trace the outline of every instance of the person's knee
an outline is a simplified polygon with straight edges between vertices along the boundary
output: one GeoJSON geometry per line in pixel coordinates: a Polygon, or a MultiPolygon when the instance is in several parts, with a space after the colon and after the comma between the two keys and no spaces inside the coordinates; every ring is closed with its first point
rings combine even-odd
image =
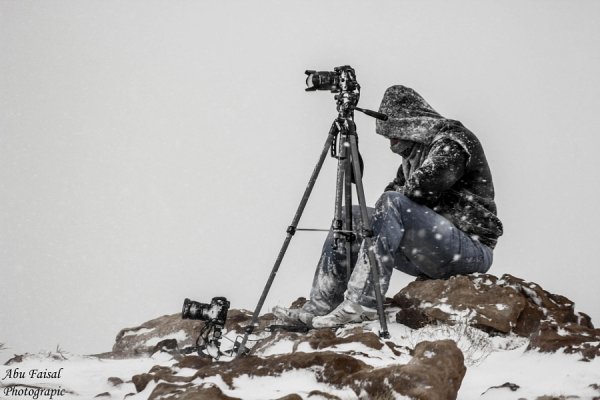
{"type": "Polygon", "coordinates": [[[397,192],[387,191],[382,194],[379,198],[376,203],[376,209],[384,209],[389,208],[389,206],[396,203],[396,200],[401,194],[397,192]]]}
{"type": "Polygon", "coordinates": [[[413,202],[408,197],[401,193],[393,191],[388,191],[383,193],[380,197],[377,202],[377,209],[384,210],[395,209],[400,211],[403,210],[408,209],[412,206],[413,202]]]}

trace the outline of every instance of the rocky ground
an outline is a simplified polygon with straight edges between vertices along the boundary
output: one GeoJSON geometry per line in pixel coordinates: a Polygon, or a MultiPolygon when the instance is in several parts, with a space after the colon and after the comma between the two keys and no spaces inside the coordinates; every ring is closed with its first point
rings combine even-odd
{"type": "MultiPolygon", "coordinates": [[[[334,330],[326,328],[303,333],[268,329],[276,322],[272,314],[264,314],[249,343],[250,353],[237,359],[227,353],[250,320],[250,311],[230,309],[221,348],[224,353],[218,361],[196,355],[182,355],[180,350],[194,341],[203,322],[184,320],[177,314],[160,317],[133,328],[124,329],[118,333],[112,352],[92,356],[77,356],[61,353],[16,356],[0,369],[2,390],[0,398],[33,398],[34,391],[46,390],[46,398],[51,398],[49,390],[63,389],[52,398],[158,399],[389,399],[400,398],[423,399],[592,399],[600,397],[600,329],[595,329],[587,315],[575,311],[574,304],[565,297],[549,293],[538,285],[509,275],[499,277],[478,274],[442,280],[415,281],[387,300],[385,308],[389,323],[390,339],[379,339],[379,322],[368,322],[334,330]],[[63,368],[61,377],[29,377],[32,370],[56,372],[63,368]]],[[[304,299],[298,299],[293,305],[299,307],[304,299]]]]}

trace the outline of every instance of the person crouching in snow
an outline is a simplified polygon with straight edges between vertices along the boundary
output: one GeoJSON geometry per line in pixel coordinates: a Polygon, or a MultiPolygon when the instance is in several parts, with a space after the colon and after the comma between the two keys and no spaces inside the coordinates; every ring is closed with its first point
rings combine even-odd
{"type": "MultiPolygon", "coordinates": [[[[386,188],[373,209],[369,209],[374,234],[373,245],[379,271],[382,296],[386,293],[393,269],[397,269],[410,275],[430,279],[443,279],[456,275],[487,272],[491,265],[497,238],[503,234],[502,224],[497,215],[492,177],[482,146],[476,136],[458,121],[445,118],[437,113],[415,90],[396,84],[385,91],[379,111],[388,115],[388,121],[376,121],[376,132],[389,140],[391,150],[403,158],[395,178],[386,188]]],[[[331,230],[324,244],[313,282],[309,300],[299,310],[277,306],[272,310],[276,316],[291,322],[300,322],[316,328],[338,326],[377,318],[376,300],[367,253],[358,229],[357,239],[353,244],[352,259],[353,269],[347,284],[345,247],[334,248],[331,230]]],[[[357,205],[352,213],[358,220],[360,215],[357,205]]]]}

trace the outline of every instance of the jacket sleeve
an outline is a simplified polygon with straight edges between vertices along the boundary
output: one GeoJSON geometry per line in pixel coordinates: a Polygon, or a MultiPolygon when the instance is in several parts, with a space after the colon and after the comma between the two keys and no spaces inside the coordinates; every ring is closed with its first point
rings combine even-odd
{"type": "Polygon", "coordinates": [[[469,157],[467,152],[457,143],[449,139],[444,139],[434,143],[429,153],[424,161],[418,169],[412,173],[405,183],[401,191],[408,197],[418,203],[431,207],[436,205],[441,194],[452,187],[464,174],[469,157]]]}
{"type": "Polygon", "coordinates": [[[400,165],[399,169],[398,167],[397,175],[392,182],[389,183],[386,187],[384,191],[397,191],[401,190],[401,189],[405,183],[405,179],[402,167],[402,165],[400,165]]]}

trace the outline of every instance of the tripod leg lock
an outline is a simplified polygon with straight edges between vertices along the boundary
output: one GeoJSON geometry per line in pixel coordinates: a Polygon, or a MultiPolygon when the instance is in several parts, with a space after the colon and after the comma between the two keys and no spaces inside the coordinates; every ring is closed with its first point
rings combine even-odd
{"type": "Polygon", "coordinates": [[[294,226],[291,225],[287,228],[286,233],[287,233],[292,236],[296,233],[297,228],[294,226]]]}

